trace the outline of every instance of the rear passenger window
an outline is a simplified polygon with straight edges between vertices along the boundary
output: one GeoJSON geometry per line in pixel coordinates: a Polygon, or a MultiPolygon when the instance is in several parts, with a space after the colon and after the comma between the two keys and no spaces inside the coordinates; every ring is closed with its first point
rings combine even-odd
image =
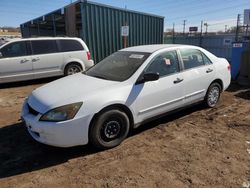
{"type": "Polygon", "coordinates": [[[206,66],[207,65],[212,64],[211,60],[204,54],[202,52],[203,60],[206,66]]]}
{"type": "Polygon", "coordinates": [[[33,54],[37,55],[38,54],[45,54],[54,53],[58,52],[56,42],[55,40],[34,40],[36,41],[31,41],[33,54]]]}
{"type": "Polygon", "coordinates": [[[199,50],[193,49],[180,49],[180,53],[184,64],[184,68],[187,69],[189,69],[197,67],[198,67],[206,64],[204,63],[202,54],[199,50]]]}
{"type": "Polygon", "coordinates": [[[81,43],[75,40],[59,40],[60,47],[60,51],[63,52],[75,51],[79,51],[84,50],[84,49],[81,43]]]}

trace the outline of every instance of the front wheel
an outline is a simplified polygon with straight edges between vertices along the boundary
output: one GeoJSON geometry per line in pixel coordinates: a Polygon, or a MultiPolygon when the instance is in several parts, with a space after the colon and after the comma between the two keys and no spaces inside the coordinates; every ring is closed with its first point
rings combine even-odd
{"type": "Polygon", "coordinates": [[[215,107],[217,104],[219,100],[221,91],[221,88],[220,84],[216,83],[212,83],[209,87],[205,98],[205,101],[204,101],[206,105],[207,106],[211,108],[215,107]]]}
{"type": "Polygon", "coordinates": [[[106,111],[100,114],[97,118],[92,125],[90,129],[90,142],[96,147],[100,149],[105,149],[112,148],[119,145],[127,136],[129,131],[129,119],[127,115],[122,111],[117,109],[113,109],[113,110],[106,111]]]}

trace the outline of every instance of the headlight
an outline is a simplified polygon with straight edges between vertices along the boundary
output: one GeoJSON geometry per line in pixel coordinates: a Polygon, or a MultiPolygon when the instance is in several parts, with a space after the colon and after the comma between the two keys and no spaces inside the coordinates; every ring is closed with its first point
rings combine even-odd
{"type": "Polygon", "coordinates": [[[75,103],[59,107],[51,110],[47,112],[43,115],[41,116],[40,121],[51,121],[56,122],[69,120],[74,118],[77,113],[82,105],[82,102],[78,102],[80,103],[75,103]]]}

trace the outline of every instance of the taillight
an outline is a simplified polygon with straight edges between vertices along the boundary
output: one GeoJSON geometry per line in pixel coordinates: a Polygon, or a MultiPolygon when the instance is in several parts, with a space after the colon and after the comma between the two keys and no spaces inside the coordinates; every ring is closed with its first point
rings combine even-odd
{"type": "Polygon", "coordinates": [[[229,63],[227,69],[228,67],[228,71],[232,70],[231,69],[231,65],[229,63]]]}
{"type": "Polygon", "coordinates": [[[89,52],[87,52],[87,56],[88,60],[91,60],[91,53],[89,52]]]}

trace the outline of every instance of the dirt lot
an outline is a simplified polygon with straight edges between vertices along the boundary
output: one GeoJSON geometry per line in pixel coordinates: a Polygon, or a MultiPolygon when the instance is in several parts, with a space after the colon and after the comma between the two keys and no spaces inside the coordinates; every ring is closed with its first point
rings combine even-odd
{"type": "Polygon", "coordinates": [[[144,125],[136,130],[132,131],[128,139],[119,147],[106,151],[99,152],[88,146],[63,149],[46,146],[35,142],[30,138],[20,120],[20,111],[24,98],[34,89],[50,80],[42,80],[25,83],[2,85],[0,91],[0,187],[100,187],[162,187],[166,188],[201,187],[250,187],[250,155],[247,151],[250,147],[246,141],[250,141],[250,88],[245,88],[233,85],[222,96],[221,101],[217,108],[207,109],[199,105],[165,117],[144,125]]]}

